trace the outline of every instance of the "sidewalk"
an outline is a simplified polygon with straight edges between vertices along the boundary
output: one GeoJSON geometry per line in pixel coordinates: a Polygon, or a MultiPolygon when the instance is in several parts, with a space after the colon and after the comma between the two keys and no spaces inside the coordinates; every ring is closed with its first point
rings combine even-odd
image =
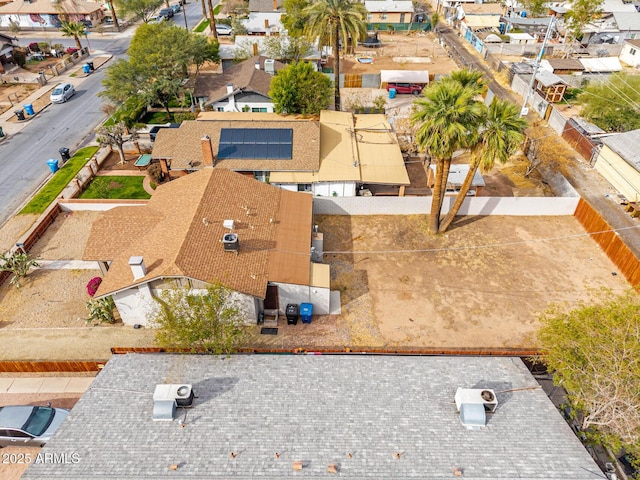
{"type": "Polygon", "coordinates": [[[34,377],[0,378],[0,394],[13,394],[68,393],[84,393],[92,383],[94,376],[87,376],[85,377],[34,377]]]}

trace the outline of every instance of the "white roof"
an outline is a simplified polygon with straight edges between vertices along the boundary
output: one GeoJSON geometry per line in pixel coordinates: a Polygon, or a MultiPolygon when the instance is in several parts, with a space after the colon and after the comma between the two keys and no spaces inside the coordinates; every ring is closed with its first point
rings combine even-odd
{"type": "Polygon", "coordinates": [[[635,13],[636,11],[635,7],[633,3],[626,4],[621,0],[604,0],[600,8],[603,13],[623,12],[630,13],[635,13]]]}
{"type": "Polygon", "coordinates": [[[600,58],[583,58],[579,59],[585,68],[585,72],[613,72],[622,71],[622,67],[618,58],[616,57],[604,57],[600,58]]]}
{"type": "Polygon", "coordinates": [[[550,71],[545,69],[541,69],[536,75],[536,80],[545,87],[548,87],[559,83],[566,84],[564,80],[550,71]]]}
{"type": "MultiPolygon", "coordinates": [[[[469,171],[470,166],[467,164],[451,164],[447,182],[447,184],[455,186],[461,186],[469,171]]],[[[482,186],[486,185],[482,175],[477,169],[472,182],[472,187],[482,186]]],[[[430,167],[435,176],[436,171],[436,165],[431,163],[430,167]]]]}
{"type": "Polygon", "coordinates": [[[429,74],[427,70],[381,70],[380,74],[382,83],[396,82],[411,83],[420,83],[429,84],[429,74]]]}
{"type": "MultiPolygon", "coordinates": [[[[258,55],[266,56],[266,51],[262,43],[269,37],[258,35],[236,35],[234,44],[220,44],[219,53],[221,60],[232,60],[236,58],[238,50],[242,50],[248,52],[250,56],[253,56],[253,43],[257,44],[258,51],[258,55]]],[[[314,46],[310,54],[305,59],[315,60],[321,57],[320,51],[314,46]]],[[[289,37],[280,37],[284,39],[289,37]]]]}
{"type": "Polygon", "coordinates": [[[251,12],[248,19],[242,21],[243,24],[248,32],[279,32],[284,30],[284,28],[281,21],[282,13],[278,12],[251,12]],[[265,29],[265,20],[268,20],[269,27],[265,29]]]}
{"type": "Polygon", "coordinates": [[[635,31],[640,30],[640,12],[629,13],[625,12],[614,12],[613,15],[619,30],[623,31],[626,30],[631,30],[635,31]]]}
{"type": "Polygon", "coordinates": [[[383,1],[376,0],[372,1],[366,1],[364,2],[366,10],[371,13],[388,12],[413,12],[414,10],[413,5],[411,1],[401,0],[397,1],[387,0],[383,1]]]}
{"type": "Polygon", "coordinates": [[[535,38],[531,35],[527,33],[508,33],[507,35],[511,38],[519,40],[531,40],[535,38]]]}

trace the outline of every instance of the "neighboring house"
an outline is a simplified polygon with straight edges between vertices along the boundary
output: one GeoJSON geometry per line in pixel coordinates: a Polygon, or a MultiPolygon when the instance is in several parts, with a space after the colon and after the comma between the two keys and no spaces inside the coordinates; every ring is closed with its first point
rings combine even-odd
{"type": "MultiPolygon", "coordinates": [[[[470,166],[467,164],[451,164],[449,172],[446,187],[445,195],[457,195],[460,190],[469,171],[470,166]]],[[[486,184],[481,173],[477,170],[476,170],[471,186],[467,195],[471,196],[475,196],[479,195],[482,189],[486,184]]],[[[436,165],[432,164],[429,167],[427,184],[429,188],[433,188],[435,184],[436,172],[436,165]]]]}
{"type": "MultiPolygon", "coordinates": [[[[220,44],[219,54],[224,67],[228,63],[235,63],[238,56],[238,52],[242,52],[244,56],[248,57],[261,55],[267,57],[267,49],[265,45],[265,40],[269,40],[265,36],[253,35],[237,35],[233,44],[226,43],[220,44]]],[[[310,61],[319,62],[322,57],[321,52],[316,47],[312,47],[310,53],[303,60],[310,61]]],[[[289,37],[281,36],[278,39],[285,43],[289,37]]],[[[276,58],[275,60],[280,60],[276,58]]]]}
{"type": "Polygon", "coordinates": [[[241,21],[250,35],[265,35],[285,33],[281,20],[284,11],[282,8],[282,0],[249,0],[249,18],[241,21]]]}
{"type": "Polygon", "coordinates": [[[543,59],[540,63],[541,68],[556,75],[581,75],[585,68],[579,60],[570,58],[549,58],[547,59],[543,59]]]}
{"type": "Polygon", "coordinates": [[[640,39],[636,39],[634,40],[626,40],[624,44],[621,52],[619,58],[622,62],[632,67],[640,67],[640,39]]]}
{"type": "Polygon", "coordinates": [[[533,89],[536,92],[546,101],[552,103],[558,103],[562,100],[567,87],[567,83],[555,74],[541,68],[536,74],[533,89]]]}
{"type": "Polygon", "coordinates": [[[10,3],[0,7],[0,26],[8,27],[11,23],[15,23],[20,27],[58,29],[65,17],[70,21],[80,21],[89,26],[94,26],[103,22],[104,16],[102,4],[93,2],[72,0],[63,0],[54,2],[50,0],[16,0],[10,3]]]}
{"type": "Polygon", "coordinates": [[[308,119],[272,114],[230,113],[207,112],[200,114],[197,121],[184,121],[178,129],[161,129],[156,138],[152,154],[153,159],[159,162],[169,176],[175,171],[195,171],[212,164],[216,168],[230,169],[285,188],[325,196],[356,196],[362,189],[386,194],[403,195],[404,187],[410,184],[396,136],[383,115],[354,115],[348,112],[322,111],[319,123],[308,119]]]}
{"type": "Polygon", "coordinates": [[[281,171],[270,173],[270,183],[291,190],[308,191],[317,196],[395,195],[404,195],[404,190],[410,183],[396,135],[382,114],[363,114],[357,115],[347,112],[322,111],[320,117],[320,165],[318,171],[307,173],[281,171]]]}
{"type": "Polygon", "coordinates": [[[475,4],[466,3],[458,5],[454,22],[454,26],[458,26],[458,22],[461,29],[465,27],[475,31],[480,29],[493,28],[497,31],[499,26],[501,17],[504,12],[504,8],[499,4],[495,3],[475,4]]]}
{"type": "Polygon", "coordinates": [[[200,105],[201,110],[207,110],[235,112],[245,111],[254,112],[274,112],[273,102],[269,96],[270,85],[273,74],[285,65],[281,63],[261,56],[256,56],[234,65],[233,65],[220,74],[213,72],[201,72],[195,82],[194,96],[200,105]]]}
{"type": "Polygon", "coordinates": [[[399,25],[405,25],[411,23],[413,20],[414,7],[412,1],[400,0],[365,0],[364,4],[368,13],[367,20],[368,24],[377,24],[394,26],[399,25]]]}
{"type": "Polygon", "coordinates": [[[536,43],[536,37],[533,36],[527,33],[509,33],[505,34],[509,37],[509,44],[532,44],[536,43]]]}
{"type": "Polygon", "coordinates": [[[640,202],[640,129],[601,137],[602,147],[594,155],[595,159],[594,166],[617,191],[625,196],[628,201],[635,202],[640,202]]]}
{"type": "Polygon", "coordinates": [[[584,44],[621,44],[627,39],[640,38],[640,13],[634,10],[626,12],[616,12],[604,13],[597,19],[584,26],[582,30],[583,34],[581,41],[584,44]]]}
{"type": "Polygon", "coordinates": [[[14,42],[17,41],[17,38],[4,34],[0,33],[0,74],[5,73],[5,64],[12,62],[13,57],[12,57],[14,49],[14,42]]]}
{"type": "Polygon", "coordinates": [[[105,212],[93,224],[83,257],[98,262],[104,276],[95,298],[112,296],[123,322],[128,325],[148,323],[148,314],[155,304],[153,299],[166,289],[178,288],[203,289],[208,284],[219,283],[234,292],[232,298],[239,303],[246,322],[253,325],[264,308],[277,309],[283,314],[288,303],[312,303],[316,314],[329,314],[329,265],[310,262],[312,238],[312,196],[279,189],[225,169],[207,168],[159,187],[145,206],[120,206],[105,212]],[[229,233],[236,234],[235,239],[227,238],[229,233]],[[267,295],[271,304],[265,305],[267,295]]]}
{"type": "Polygon", "coordinates": [[[89,479],[99,475],[100,480],[129,480],[145,478],[272,479],[300,478],[391,479],[547,480],[552,479],[592,480],[606,477],[520,358],[488,357],[353,355],[234,355],[230,356],[151,354],[112,355],[55,435],[39,453],[39,458],[66,458],[70,461],[33,461],[22,476],[23,480],[49,479],[66,480],[89,479]],[[180,406],[192,402],[191,408],[175,408],[176,400],[180,406]],[[80,460],[71,461],[73,453],[80,460]]]}

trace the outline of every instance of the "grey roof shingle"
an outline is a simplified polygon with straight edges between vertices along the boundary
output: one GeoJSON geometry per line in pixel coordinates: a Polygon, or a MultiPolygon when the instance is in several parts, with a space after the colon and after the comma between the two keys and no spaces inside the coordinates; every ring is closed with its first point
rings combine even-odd
{"type": "Polygon", "coordinates": [[[624,160],[635,168],[640,171],[640,151],[638,147],[640,144],[640,129],[634,130],[622,133],[618,133],[610,136],[601,137],[601,141],[615,152],[624,160]]]}
{"type": "Polygon", "coordinates": [[[452,467],[463,469],[465,479],[508,480],[558,479],[589,480],[602,477],[599,469],[519,358],[503,358],[331,355],[316,356],[237,355],[232,357],[131,354],[112,357],[42,453],[77,453],[79,460],[76,464],[39,463],[30,465],[22,479],[63,479],[220,478],[328,478],[327,465],[337,464],[340,477],[355,479],[453,479],[452,467]],[[195,407],[186,413],[186,427],[181,429],[178,422],[152,422],[152,395],[158,383],[192,383],[197,397],[195,407]],[[487,427],[477,432],[464,429],[455,410],[454,395],[457,387],[495,389],[499,403],[496,412],[488,417],[487,427]],[[304,461],[303,471],[292,471],[294,461],[304,461]],[[171,464],[179,464],[177,471],[168,471],[171,464]],[[394,452],[403,452],[399,459],[394,458],[394,452]]]}

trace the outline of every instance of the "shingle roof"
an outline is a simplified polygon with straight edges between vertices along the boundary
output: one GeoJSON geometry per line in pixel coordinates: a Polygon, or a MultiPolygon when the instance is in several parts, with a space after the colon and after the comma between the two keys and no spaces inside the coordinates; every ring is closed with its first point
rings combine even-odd
{"type": "Polygon", "coordinates": [[[267,281],[305,285],[309,285],[309,275],[312,198],[308,195],[279,189],[224,169],[207,168],[159,187],[146,206],[136,207],[118,207],[106,212],[93,224],[83,257],[87,260],[113,261],[98,291],[99,297],[159,278],[170,277],[188,277],[211,283],[218,282],[233,290],[263,298],[267,281]],[[223,220],[235,219],[234,232],[239,235],[240,250],[238,255],[224,251],[221,240],[226,230],[223,226],[223,220]],[[147,275],[135,282],[128,263],[130,256],[143,256],[147,269],[147,275]]]}
{"type": "MultiPolygon", "coordinates": [[[[273,0],[249,0],[249,12],[271,12],[276,11],[273,7],[273,0]]],[[[277,0],[277,11],[282,7],[283,0],[277,0]]]]}
{"type": "Polygon", "coordinates": [[[544,70],[539,70],[535,77],[538,82],[545,87],[549,87],[549,86],[561,83],[562,85],[567,83],[560,77],[551,72],[544,70]]]}
{"type": "Polygon", "coordinates": [[[551,66],[555,70],[568,70],[583,71],[584,67],[580,61],[576,59],[566,58],[550,58],[547,60],[551,66]]]}
{"type": "Polygon", "coordinates": [[[629,44],[635,47],[640,48],[640,39],[625,39],[624,42],[629,44]]]}
{"type": "MultiPolygon", "coordinates": [[[[236,64],[229,68],[221,74],[213,72],[201,72],[196,80],[194,94],[197,97],[207,97],[206,105],[210,105],[225,99],[230,95],[227,91],[227,85],[232,83],[234,91],[243,91],[256,92],[268,97],[272,76],[264,71],[264,61],[267,57],[259,56],[255,56],[240,63],[236,64]],[[254,68],[259,61],[260,69],[254,68]]],[[[284,67],[284,63],[276,62],[274,63],[276,71],[284,67]]]]}
{"type": "Polygon", "coordinates": [[[49,0],[34,0],[29,2],[22,0],[16,0],[0,7],[0,14],[48,14],[59,15],[62,9],[69,14],[89,14],[101,10],[102,6],[100,3],[84,1],[68,0],[62,0],[60,3],[49,0]]]}
{"type": "Polygon", "coordinates": [[[624,160],[640,171],[640,149],[638,148],[640,144],[640,129],[639,129],[621,133],[619,133],[609,136],[600,137],[600,141],[615,152],[624,160]]]}
{"type": "Polygon", "coordinates": [[[234,160],[226,159],[218,161],[215,166],[237,171],[313,171],[319,168],[320,131],[318,123],[310,120],[296,120],[291,117],[254,113],[238,114],[221,117],[225,120],[207,120],[183,121],[179,129],[160,129],[155,141],[152,154],[153,158],[164,158],[171,159],[171,169],[197,169],[203,167],[203,156],[201,139],[205,134],[210,137],[214,153],[217,155],[221,128],[230,128],[293,129],[293,158],[285,160],[270,160],[254,159],[234,160]]]}
{"type": "Polygon", "coordinates": [[[519,358],[319,355],[236,355],[231,357],[130,354],[113,356],[62,424],[55,437],[42,449],[42,455],[77,453],[78,463],[33,462],[21,478],[53,480],[171,478],[243,479],[328,478],[327,465],[336,463],[341,479],[403,479],[442,480],[454,478],[453,468],[459,468],[467,480],[594,480],[603,474],[519,358]],[[499,403],[496,412],[488,415],[487,428],[473,432],[462,427],[454,402],[456,388],[494,388],[499,403]],[[157,383],[192,384],[196,397],[193,409],[177,412],[185,421],[182,429],[177,421],[152,422],[152,396],[157,383]],[[292,471],[294,461],[303,461],[303,471],[292,471]],[[168,470],[171,464],[179,465],[175,471],[168,470]]]}

